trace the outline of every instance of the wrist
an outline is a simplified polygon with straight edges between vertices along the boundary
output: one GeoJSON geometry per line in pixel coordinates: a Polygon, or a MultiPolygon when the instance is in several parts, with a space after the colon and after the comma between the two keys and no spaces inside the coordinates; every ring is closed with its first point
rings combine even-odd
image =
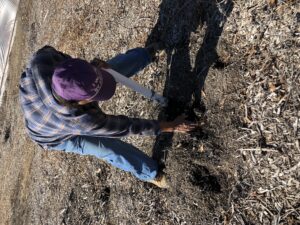
{"type": "Polygon", "coordinates": [[[174,132],[175,129],[174,128],[173,124],[170,122],[160,122],[159,124],[161,132],[174,132]]]}

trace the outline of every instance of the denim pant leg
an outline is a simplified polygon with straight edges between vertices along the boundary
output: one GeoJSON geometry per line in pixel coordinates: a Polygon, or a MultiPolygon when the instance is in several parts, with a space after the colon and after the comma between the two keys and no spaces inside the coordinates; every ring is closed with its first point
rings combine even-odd
{"type": "Polygon", "coordinates": [[[69,140],[68,140],[57,146],[52,148],[56,150],[62,150],[66,152],[70,152],[77,153],[83,155],[91,155],[104,160],[108,163],[122,170],[132,173],[136,177],[141,180],[146,181],[152,180],[156,177],[158,168],[157,162],[144,153],[133,146],[118,139],[108,138],[95,137],[83,136],[77,136],[69,140]]]}
{"type": "Polygon", "coordinates": [[[135,48],[128,51],[124,54],[120,54],[109,60],[107,62],[112,68],[123,75],[127,77],[130,77],[136,74],[143,69],[148,65],[151,63],[151,58],[149,54],[145,48],[135,48]]]}

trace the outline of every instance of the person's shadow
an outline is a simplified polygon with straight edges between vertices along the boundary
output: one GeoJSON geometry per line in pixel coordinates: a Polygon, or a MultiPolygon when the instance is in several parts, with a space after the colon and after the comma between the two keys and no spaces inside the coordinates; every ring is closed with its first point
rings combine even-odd
{"type": "MultiPolygon", "coordinates": [[[[160,112],[158,120],[172,120],[184,113],[188,113],[191,120],[194,120],[199,112],[206,111],[201,102],[201,90],[203,89],[204,83],[210,67],[217,64],[222,64],[216,52],[216,48],[225,23],[232,10],[233,6],[232,0],[224,0],[220,1],[214,0],[163,0],[160,6],[159,18],[146,43],[146,46],[154,42],[161,42],[167,54],[168,71],[163,95],[168,98],[168,106],[160,112]],[[196,32],[199,26],[205,29],[205,34],[201,45],[197,53],[194,68],[191,64],[191,61],[189,49],[191,33],[196,32]]],[[[157,159],[162,169],[164,167],[168,149],[172,144],[173,134],[167,133],[162,133],[157,138],[154,146],[152,158],[157,159]]]]}

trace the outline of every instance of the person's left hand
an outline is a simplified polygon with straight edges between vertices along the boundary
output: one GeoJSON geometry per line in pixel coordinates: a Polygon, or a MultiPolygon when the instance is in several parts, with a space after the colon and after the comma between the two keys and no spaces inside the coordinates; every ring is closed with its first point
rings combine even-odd
{"type": "Polygon", "coordinates": [[[186,115],[182,115],[180,116],[179,116],[174,120],[170,122],[160,122],[160,127],[162,132],[173,132],[186,133],[193,130],[198,126],[197,124],[186,120],[187,116],[186,115]]]}
{"type": "Polygon", "coordinates": [[[103,68],[107,69],[110,68],[110,65],[106,62],[98,58],[94,58],[90,63],[94,66],[98,68],[103,68]]]}

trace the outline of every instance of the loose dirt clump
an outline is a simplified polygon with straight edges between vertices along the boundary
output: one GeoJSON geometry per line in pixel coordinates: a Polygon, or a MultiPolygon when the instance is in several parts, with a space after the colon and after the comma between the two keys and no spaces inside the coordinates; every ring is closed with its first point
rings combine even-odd
{"type": "Polygon", "coordinates": [[[0,176],[0,216],[2,224],[206,224],[300,224],[299,166],[300,156],[299,115],[300,107],[299,40],[299,4],[295,1],[254,1],[157,0],[143,1],[139,0],[85,1],[74,0],[62,1],[53,0],[37,1],[26,1],[20,3],[15,41],[10,58],[10,69],[3,103],[1,119],[0,176]],[[137,82],[162,94],[169,99],[169,107],[163,108],[124,87],[118,87],[114,98],[100,105],[106,113],[127,115],[133,117],[170,120],[183,113],[187,114],[188,118],[199,123],[200,128],[189,134],[163,134],[156,137],[129,137],[124,139],[158,160],[167,175],[170,185],[169,190],[161,190],[148,183],[139,182],[129,174],[116,169],[95,158],[42,150],[30,140],[26,134],[21,111],[18,102],[18,83],[20,75],[32,53],[47,44],[73,56],[90,60],[97,56],[106,60],[131,48],[143,46],[159,40],[164,46],[154,62],[134,78],[137,82]]]}

